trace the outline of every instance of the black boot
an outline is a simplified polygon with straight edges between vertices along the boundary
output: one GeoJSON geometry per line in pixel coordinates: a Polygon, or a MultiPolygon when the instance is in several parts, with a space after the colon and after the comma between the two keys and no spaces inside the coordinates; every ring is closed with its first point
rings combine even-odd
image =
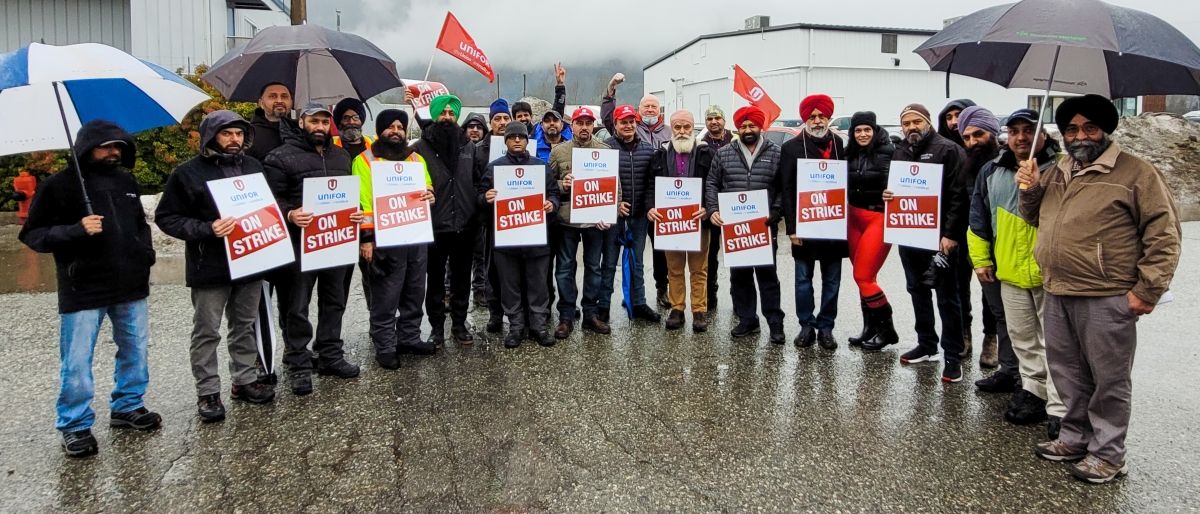
{"type": "Polygon", "coordinates": [[[866,351],[879,351],[890,345],[897,344],[899,339],[892,322],[892,310],[889,303],[882,306],[872,309],[871,317],[874,323],[875,333],[872,339],[862,342],[862,349],[866,351]]]}
{"type": "Polygon", "coordinates": [[[861,345],[875,336],[876,332],[876,328],[874,320],[872,319],[874,310],[868,307],[865,302],[861,304],[864,322],[864,326],[861,332],[858,336],[853,336],[848,339],[850,345],[853,346],[861,345]]]}

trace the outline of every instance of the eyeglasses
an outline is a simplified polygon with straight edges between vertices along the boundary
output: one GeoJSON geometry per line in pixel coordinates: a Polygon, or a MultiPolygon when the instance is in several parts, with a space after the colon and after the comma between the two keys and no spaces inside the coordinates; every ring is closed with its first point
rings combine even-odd
{"type": "Polygon", "coordinates": [[[361,118],[357,115],[345,115],[341,118],[343,123],[354,122],[362,122],[361,118]]]}
{"type": "Polygon", "coordinates": [[[1085,123],[1082,127],[1075,125],[1069,125],[1064,131],[1064,135],[1071,137],[1075,137],[1082,130],[1085,135],[1089,137],[1096,136],[1101,132],[1101,128],[1097,125],[1090,123],[1085,123]]]}

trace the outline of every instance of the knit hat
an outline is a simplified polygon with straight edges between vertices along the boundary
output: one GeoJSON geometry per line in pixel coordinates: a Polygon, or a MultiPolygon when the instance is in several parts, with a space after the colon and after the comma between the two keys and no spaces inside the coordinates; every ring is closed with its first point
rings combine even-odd
{"type": "Polygon", "coordinates": [[[744,121],[749,120],[762,129],[766,121],[766,115],[759,107],[752,105],[747,105],[735,111],[734,116],[735,127],[740,128],[744,121]]]}
{"type": "Polygon", "coordinates": [[[834,102],[832,98],[824,94],[813,94],[803,99],[800,104],[799,113],[802,120],[808,119],[814,110],[818,111],[827,118],[832,118],[834,113],[834,102]]]}
{"type": "Polygon", "coordinates": [[[1066,100],[1060,105],[1055,114],[1055,120],[1060,132],[1064,134],[1073,117],[1078,114],[1083,116],[1093,123],[1099,126],[1107,134],[1112,134],[1117,128],[1119,121],[1118,111],[1113,103],[1108,99],[1100,95],[1091,94],[1080,97],[1073,97],[1066,100]]]}
{"type": "Polygon", "coordinates": [[[515,123],[508,123],[505,128],[504,133],[504,138],[506,139],[513,136],[520,136],[528,139],[529,133],[527,128],[524,123],[515,123]]]}
{"type": "Polygon", "coordinates": [[[684,110],[678,110],[671,114],[669,118],[669,123],[673,126],[676,121],[685,121],[689,124],[695,125],[694,118],[690,111],[684,110]]]}
{"type": "Polygon", "coordinates": [[[714,104],[708,107],[705,112],[705,118],[714,117],[725,118],[725,114],[719,106],[714,104]]]}
{"type": "Polygon", "coordinates": [[[858,126],[868,126],[873,129],[877,127],[877,117],[875,113],[870,111],[865,111],[861,112],[857,112],[852,115],[849,128],[852,133],[858,126]]]}
{"type": "Polygon", "coordinates": [[[444,111],[448,107],[452,108],[456,121],[461,113],[462,103],[460,99],[453,95],[445,94],[433,98],[430,104],[430,115],[436,120],[444,111]]]}
{"type": "Polygon", "coordinates": [[[376,117],[375,124],[376,134],[380,135],[396,121],[399,120],[406,130],[409,122],[409,116],[405,111],[397,109],[387,109],[380,112],[376,117]]]}
{"type": "Polygon", "coordinates": [[[932,125],[932,121],[928,110],[924,105],[917,103],[906,105],[900,114],[901,122],[905,116],[909,114],[916,114],[925,120],[928,124],[932,125]]]}
{"type": "Polygon", "coordinates": [[[533,115],[533,110],[531,105],[527,102],[522,101],[518,101],[512,104],[511,113],[514,117],[518,112],[527,112],[533,115]]]}
{"type": "Polygon", "coordinates": [[[340,127],[344,114],[348,111],[354,111],[361,119],[365,120],[366,116],[366,112],[363,102],[354,97],[347,97],[338,102],[333,109],[333,122],[340,127]]]}
{"type": "Polygon", "coordinates": [[[502,113],[511,115],[508,102],[504,98],[499,98],[490,105],[488,119],[491,120],[498,114],[502,113]]]}
{"type": "Polygon", "coordinates": [[[991,111],[985,108],[978,106],[971,106],[964,109],[959,115],[958,128],[960,135],[964,135],[966,131],[971,127],[975,127],[990,133],[994,137],[998,135],[1000,130],[999,121],[991,111]]]}

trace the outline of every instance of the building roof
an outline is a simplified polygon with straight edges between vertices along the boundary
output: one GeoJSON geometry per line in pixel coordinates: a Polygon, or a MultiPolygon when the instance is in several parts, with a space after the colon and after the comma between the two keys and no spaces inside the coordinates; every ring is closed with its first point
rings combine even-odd
{"type": "Polygon", "coordinates": [[[795,23],[768,27],[757,29],[746,29],[726,32],[701,35],[655,60],[642,68],[645,70],[669,58],[690,46],[700,41],[720,38],[758,33],[800,29],[808,29],[855,32],[889,34],[931,36],[937,33],[937,30],[922,29],[875,27],[838,25],[813,24],[809,23],[795,23]]]}

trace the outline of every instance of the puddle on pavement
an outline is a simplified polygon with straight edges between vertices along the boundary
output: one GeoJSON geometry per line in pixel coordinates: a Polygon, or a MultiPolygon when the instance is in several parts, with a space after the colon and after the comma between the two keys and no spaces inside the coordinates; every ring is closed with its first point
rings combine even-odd
{"type": "MultiPolygon", "coordinates": [[[[37,253],[24,246],[0,249],[0,294],[40,292],[56,292],[55,262],[52,255],[37,253]]],[[[179,284],[184,284],[184,258],[180,256],[159,256],[151,272],[151,285],[179,284]]]]}

